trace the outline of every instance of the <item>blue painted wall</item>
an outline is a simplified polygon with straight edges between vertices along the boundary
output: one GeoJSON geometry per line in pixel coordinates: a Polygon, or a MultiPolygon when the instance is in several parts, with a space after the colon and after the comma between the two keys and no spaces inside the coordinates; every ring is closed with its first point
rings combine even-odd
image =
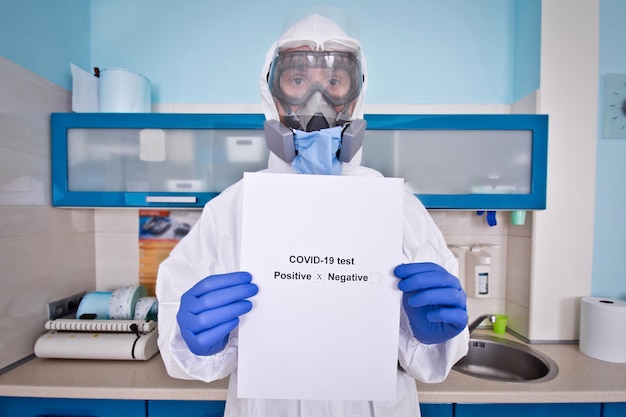
{"type": "MultiPolygon", "coordinates": [[[[154,83],[153,101],[165,102],[259,103],[258,80],[266,51],[279,34],[285,17],[311,3],[303,0],[283,0],[222,2],[217,9],[213,3],[202,0],[183,0],[176,2],[165,0],[108,0],[92,2],[92,64],[101,67],[126,67],[145,74],[154,83]]],[[[392,0],[385,2],[364,2],[360,0],[344,0],[327,3],[350,11],[358,20],[370,74],[369,103],[510,103],[513,97],[514,0],[442,0],[438,1],[392,0]]]]}
{"type": "Polygon", "coordinates": [[[530,93],[538,89],[540,85],[541,33],[541,0],[516,0],[514,12],[514,49],[513,102],[514,102],[524,97],[530,93]]]}
{"type": "MultiPolygon", "coordinates": [[[[304,0],[283,0],[223,2],[218,6],[204,0],[132,0],[83,1],[67,0],[1,0],[0,5],[0,54],[66,88],[71,89],[70,60],[87,70],[93,67],[126,67],[145,74],[153,81],[153,102],[258,103],[258,78],[267,48],[278,35],[285,17],[311,3],[304,0]]],[[[516,12],[520,0],[391,0],[385,3],[354,0],[338,0],[326,3],[348,10],[358,19],[370,73],[369,103],[508,103],[538,88],[538,63],[525,57],[527,50],[514,51],[520,27],[516,12]],[[515,59],[531,70],[514,69],[515,59]]],[[[524,7],[523,18],[532,14],[533,7],[524,7]]],[[[539,4],[541,0],[523,0],[524,4],[539,4]]]]}
{"type": "MultiPolygon", "coordinates": [[[[218,9],[214,3],[201,0],[183,0],[176,2],[165,0],[108,0],[92,2],[92,64],[102,67],[127,67],[146,75],[154,83],[153,101],[165,102],[259,103],[258,78],[267,50],[279,34],[286,16],[312,3],[301,0],[282,0],[222,2],[218,9]]],[[[337,6],[350,11],[358,20],[370,74],[369,103],[507,103],[512,101],[513,51],[513,16],[514,0],[433,1],[389,0],[383,8],[378,1],[344,0],[318,3],[337,6]]]]}
{"type": "MultiPolygon", "coordinates": [[[[271,0],[263,3],[248,1],[242,12],[240,3],[221,4],[217,12],[212,3],[201,0],[184,0],[174,3],[164,0],[109,0],[101,2],[65,0],[1,0],[0,10],[0,54],[66,88],[71,90],[70,61],[90,70],[92,66],[131,68],[143,73],[153,81],[153,102],[203,102],[258,103],[257,82],[265,51],[279,33],[284,17],[310,3],[303,0],[271,0]]],[[[391,0],[384,5],[354,0],[345,0],[331,3],[350,11],[359,20],[370,69],[369,103],[510,103],[537,89],[539,84],[540,0],[463,0],[427,1],[391,0]]]]}
{"type": "Polygon", "coordinates": [[[594,296],[618,298],[626,300],[626,139],[603,139],[603,127],[604,73],[626,73],[626,55],[623,50],[626,39],[626,27],[623,22],[626,17],[626,3],[622,0],[601,0],[600,19],[600,56],[599,71],[601,78],[599,82],[600,95],[597,158],[596,201],[592,292],[594,296]]]}
{"type": "Polygon", "coordinates": [[[90,39],[90,2],[71,0],[0,0],[0,55],[1,55],[71,91],[70,61],[82,67],[89,68],[91,62],[90,39]]]}

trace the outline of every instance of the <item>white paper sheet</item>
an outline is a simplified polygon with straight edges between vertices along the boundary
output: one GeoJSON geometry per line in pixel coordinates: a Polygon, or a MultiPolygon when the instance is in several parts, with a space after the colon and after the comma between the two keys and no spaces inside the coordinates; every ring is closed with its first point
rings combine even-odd
{"type": "Polygon", "coordinates": [[[345,400],[395,400],[399,321],[401,297],[392,269],[402,260],[403,181],[396,178],[346,177],[257,173],[245,173],[244,184],[241,269],[251,272],[260,292],[253,298],[254,310],[242,317],[239,333],[238,396],[242,398],[345,400]]]}

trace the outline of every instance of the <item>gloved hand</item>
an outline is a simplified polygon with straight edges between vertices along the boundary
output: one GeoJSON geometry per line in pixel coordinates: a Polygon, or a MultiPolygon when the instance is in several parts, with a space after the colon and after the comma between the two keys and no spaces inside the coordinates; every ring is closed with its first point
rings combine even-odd
{"type": "Polygon", "coordinates": [[[432,263],[411,263],[397,266],[394,270],[394,274],[401,279],[398,286],[403,293],[403,306],[408,316],[413,333],[416,339],[425,344],[431,344],[442,343],[460,333],[467,324],[468,318],[466,307],[466,295],[463,290],[458,279],[452,275],[439,265],[432,263]]]}
{"type": "Polygon", "coordinates": [[[214,275],[204,278],[182,295],[177,318],[181,333],[191,352],[197,355],[207,356],[220,352],[226,346],[230,332],[239,324],[239,316],[249,312],[252,308],[252,303],[247,298],[257,294],[258,288],[256,284],[251,283],[252,277],[248,272],[235,272],[219,275],[214,275]]]}

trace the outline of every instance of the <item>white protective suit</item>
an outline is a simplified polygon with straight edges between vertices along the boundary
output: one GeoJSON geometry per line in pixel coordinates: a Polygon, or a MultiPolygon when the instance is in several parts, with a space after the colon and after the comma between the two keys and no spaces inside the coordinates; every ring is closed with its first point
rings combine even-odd
{"type": "MultiPolygon", "coordinates": [[[[401,315],[398,355],[401,368],[397,374],[397,400],[383,402],[270,400],[237,398],[237,370],[238,330],[234,329],[224,350],[211,356],[198,356],[190,352],[180,333],[176,317],[182,295],[205,276],[240,271],[240,245],[242,198],[242,183],[238,182],[224,191],[205,206],[201,217],[197,223],[160,266],[155,290],[159,301],[159,345],[162,359],[170,376],[183,379],[195,379],[210,382],[230,376],[226,410],[226,417],[242,416],[288,417],[337,416],[419,417],[420,413],[414,378],[424,382],[438,382],[445,379],[453,364],[467,353],[468,339],[467,328],[454,338],[442,344],[424,345],[414,338],[404,309],[401,315]]],[[[404,206],[403,263],[430,262],[439,264],[456,276],[457,262],[448,249],[441,233],[424,207],[414,195],[407,191],[404,206]]],[[[275,43],[268,53],[260,80],[264,111],[267,119],[278,119],[278,113],[267,84],[268,69],[276,49],[275,43]]],[[[361,156],[360,152],[348,163],[342,163],[342,175],[361,176],[382,176],[378,172],[360,165],[361,156]]],[[[271,153],[266,172],[295,173],[291,166],[271,153]]],[[[354,118],[362,117],[362,106],[367,77],[353,113],[354,118]]],[[[360,55],[363,73],[367,75],[364,57],[360,55]]],[[[254,310],[246,314],[254,314],[254,310]]]]}

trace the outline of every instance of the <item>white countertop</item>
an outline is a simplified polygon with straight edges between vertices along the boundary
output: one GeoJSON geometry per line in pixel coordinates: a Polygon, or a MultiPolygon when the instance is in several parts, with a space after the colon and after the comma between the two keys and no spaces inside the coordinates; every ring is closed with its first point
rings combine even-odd
{"type": "MultiPolygon", "coordinates": [[[[225,400],[228,383],[227,379],[208,383],[175,379],[168,376],[159,355],[147,361],[110,361],[46,359],[36,358],[0,376],[0,396],[123,399],[188,400],[225,400]]],[[[562,344],[532,345],[532,347],[552,358],[559,366],[559,373],[553,380],[539,383],[509,383],[490,381],[469,376],[453,370],[444,382],[436,384],[416,383],[420,401],[426,403],[505,403],[612,402],[626,402],[626,364],[616,364],[593,359],[579,352],[578,345],[562,344]]],[[[478,334],[491,332],[478,330],[478,334]]]]}

